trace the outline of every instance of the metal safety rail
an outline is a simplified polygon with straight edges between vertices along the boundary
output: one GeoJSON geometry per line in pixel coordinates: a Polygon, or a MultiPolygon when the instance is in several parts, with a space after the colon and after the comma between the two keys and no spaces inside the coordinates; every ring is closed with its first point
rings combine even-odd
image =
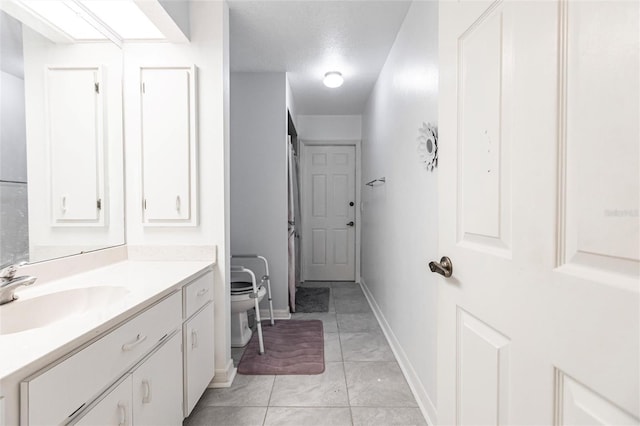
{"type": "MultiPolygon", "coordinates": [[[[241,265],[231,265],[231,272],[242,273],[246,273],[251,277],[253,289],[253,293],[251,295],[255,302],[256,320],[256,327],[258,332],[259,346],[259,353],[264,355],[264,345],[262,329],[262,322],[260,314],[258,295],[259,287],[257,284],[256,276],[252,270],[241,265]]],[[[269,269],[267,260],[263,256],[250,254],[242,254],[240,255],[232,255],[231,259],[259,259],[264,263],[265,275],[263,275],[260,282],[260,286],[266,285],[270,316],[268,319],[271,325],[274,326],[274,319],[272,298],[270,284],[269,269]]]]}

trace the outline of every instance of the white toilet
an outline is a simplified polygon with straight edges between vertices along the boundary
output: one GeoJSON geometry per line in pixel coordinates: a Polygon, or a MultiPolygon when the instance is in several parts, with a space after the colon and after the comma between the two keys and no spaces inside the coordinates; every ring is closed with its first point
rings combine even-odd
{"type": "MultiPolygon", "coordinates": [[[[253,288],[251,282],[246,282],[240,281],[231,283],[231,347],[244,347],[249,341],[252,335],[252,331],[248,323],[247,311],[255,307],[255,302],[253,296],[253,288]]],[[[258,290],[258,303],[262,300],[266,293],[266,287],[260,286],[258,290]]]]}
{"type": "Polygon", "coordinates": [[[241,265],[232,264],[230,269],[232,273],[231,286],[231,347],[244,347],[250,340],[253,332],[248,326],[247,310],[256,308],[256,329],[258,333],[259,351],[261,355],[265,352],[259,303],[267,293],[269,304],[269,322],[274,325],[273,305],[270,285],[269,270],[267,259],[262,256],[251,254],[244,255],[232,255],[231,257],[235,262],[257,260],[262,262],[265,274],[258,280],[253,270],[241,265]],[[232,278],[239,275],[251,278],[250,282],[232,278]]]}

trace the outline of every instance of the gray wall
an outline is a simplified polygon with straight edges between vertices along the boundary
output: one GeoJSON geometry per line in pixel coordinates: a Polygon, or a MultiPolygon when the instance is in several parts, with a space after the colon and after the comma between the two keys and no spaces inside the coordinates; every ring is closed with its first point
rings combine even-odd
{"type": "Polygon", "coordinates": [[[286,73],[251,73],[231,72],[231,139],[230,154],[231,254],[247,253],[264,255],[269,263],[273,296],[274,309],[288,311],[288,289],[287,285],[288,257],[287,234],[287,155],[286,134],[287,126],[286,103],[286,73]]]}

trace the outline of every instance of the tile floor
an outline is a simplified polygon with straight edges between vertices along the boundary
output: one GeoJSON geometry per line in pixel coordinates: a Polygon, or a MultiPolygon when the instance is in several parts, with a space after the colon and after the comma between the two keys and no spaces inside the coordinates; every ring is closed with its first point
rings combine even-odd
{"type": "MultiPolygon", "coordinates": [[[[293,314],[293,319],[321,319],[324,325],[325,341],[325,371],[322,375],[294,376],[259,376],[237,375],[231,388],[208,389],[200,400],[189,418],[185,419],[184,426],[227,425],[232,426],[255,425],[293,425],[297,426],[332,425],[426,425],[407,383],[359,285],[354,283],[306,282],[304,286],[331,287],[329,313],[303,313],[293,314]]],[[[243,348],[233,349],[232,353],[236,366],[242,356],[243,348]]]]}

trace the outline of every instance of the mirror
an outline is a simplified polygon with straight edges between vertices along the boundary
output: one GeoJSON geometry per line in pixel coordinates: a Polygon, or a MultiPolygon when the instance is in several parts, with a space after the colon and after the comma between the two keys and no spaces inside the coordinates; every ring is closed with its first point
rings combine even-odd
{"type": "Polygon", "coordinates": [[[30,14],[16,7],[16,2],[0,0],[0,13],[0,265],[25,261],[30,263],[125,244],[124,205],[122,107],[122,53],[119,47],[105,38],[93,37],[88,31],[80,43],[35,13],[30,14]]]}

